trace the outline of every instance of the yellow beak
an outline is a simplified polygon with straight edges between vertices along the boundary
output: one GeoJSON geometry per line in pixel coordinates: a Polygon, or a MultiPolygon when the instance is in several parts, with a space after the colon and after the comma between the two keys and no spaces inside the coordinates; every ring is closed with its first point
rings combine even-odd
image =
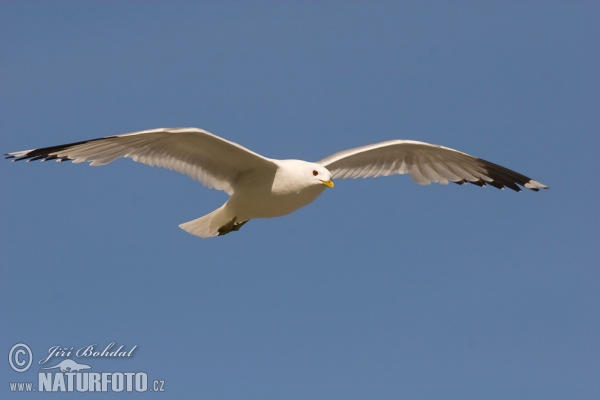
{"type": "Polygon", "coordinates": [[[322,180],[321,182],[326,186],[330,188],[333,188],[334,186],[334,184],[332,180],[322,180]]]}

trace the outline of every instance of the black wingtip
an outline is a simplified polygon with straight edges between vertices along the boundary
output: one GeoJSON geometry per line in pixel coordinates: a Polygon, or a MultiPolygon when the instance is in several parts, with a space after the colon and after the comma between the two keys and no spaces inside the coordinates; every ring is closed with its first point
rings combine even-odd
{"type": "Polygon", "coordinates": [[[62,156],[60,157],[53,153],[61,152],[74,146],[115,137],[113,136],[107,136],[109,137],[88,140],[55,146],[33,149],[26,152],[15,152],[20,155],[16,156],[9,153],[4,155],[7,159],[11,158],[15,161],[25,160],[32,161],[40,160],[45,161],[56,159],[59,162],[70,160],[67,156],[62,156]]]}
{"type": "Polygon", "coordinates": [[[481,166],[486,170],[487,174],[492,180],[485,183],[500,189],[505,187],[518,192],[522,191],[521,187],[538,192],[540,188],[547,188],[546,186],[526,176],[509,169],[483,159],[478,159],[481,166]]]}

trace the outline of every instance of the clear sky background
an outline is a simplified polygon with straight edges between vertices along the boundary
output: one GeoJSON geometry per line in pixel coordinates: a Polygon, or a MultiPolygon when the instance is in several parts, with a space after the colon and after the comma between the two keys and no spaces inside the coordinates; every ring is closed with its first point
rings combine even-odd
{"type": "MultiPolygon", "coordinates": [[[[176,226],[220,207],[228,196],[175,173],[122,160],[100,168],[64,163],[0,163],[2,185],[0,235],[0,398],[41,398],[42,394],[10,394],[7,382],[37,380],[38,362],[53,345],[77,348],[88,344],[138,346],[131,360],[88,360],[94,371],[146,371],[151,379],[165,379],[167,393],[131,395],[137,398],[212,399],[600,399],[600,298],[598,153],[600,142],[600,7],[597,2],[314,2],[3,1],[0,5],[0,149],[3,153],[158,127],[198,126],[269,157],[317,160],[339,150],[390,139],[414,139],[448,146],[508,167],[551,186],[539,193],[453,185],[418,186],[408,176],[340,181],[309,206],[287,217],[249,222],[240,232],[202,241],[176,226]],[[21,375],[11,370],[6,356],[13,343],[26,342],[34,351],[34,367],[21,375]]],[[[77,393],[55,398],[113,397],[77,393]]]]}

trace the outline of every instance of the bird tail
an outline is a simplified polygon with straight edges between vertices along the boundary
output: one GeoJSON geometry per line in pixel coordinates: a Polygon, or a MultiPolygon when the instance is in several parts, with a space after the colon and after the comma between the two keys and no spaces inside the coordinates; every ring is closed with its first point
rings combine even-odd
{"type": "Polygon", "coordinates": [[[180,228],[193,235],[203,238],[207,238],[219,235],[220,234],[219,229],[228,223],[234,216],[229,213],[225,208],[225,204],[219,208],[208,214],[196,219],[179,225],[180,228]]]}

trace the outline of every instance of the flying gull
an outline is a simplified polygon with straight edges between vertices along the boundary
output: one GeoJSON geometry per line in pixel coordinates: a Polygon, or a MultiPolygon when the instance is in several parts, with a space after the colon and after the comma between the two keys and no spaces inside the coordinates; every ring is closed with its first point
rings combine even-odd
{"type": "Polygon", "coordinates": [[[14,161],[25,160],[89,162],[91,166],[101,166],[123,157],[152,166],[162,167],[188,175],[207,187],[225,191],[231,196],[221,207],[202,217],[179,225],[183,230],[202,238],[224,235],[238,230],[251,219],[277,217],[291,213],[315,200],[325,189],[334,187],[333,179],[377,177],[408,173],[415,182],[426,186],[433,182],[443,184],[450,182],[461,184],[470,183],[480,186],[490,185],[500,189],[508,188],[521,192],[520,186],[536,191],[548,188],[541,183],[504,167],[447,147],[411,140],[392,140],[337,152],[315,163],[299,160],[281,160],[268,158],[251,151],[240,145],[198,128],[162,128],[129,133],[55,146],[9,153],[5,157],[14,161]]]}

